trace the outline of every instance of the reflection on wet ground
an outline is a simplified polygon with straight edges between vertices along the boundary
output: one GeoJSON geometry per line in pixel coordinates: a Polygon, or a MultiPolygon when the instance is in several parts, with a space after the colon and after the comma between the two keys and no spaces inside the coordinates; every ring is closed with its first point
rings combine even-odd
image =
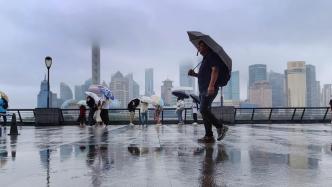
{"type": "Polygon", "coordinates": [[[37,128],[33,127],[23,127],[19,136],[8,136],[4,134],[0,137],[0,186],[25,186],[30,183],[34,186],[71,186],[75,185],[86,186],[332,186],[332,127],[324,124],[298,125],[259,125],[240,125],[231,127],[224,141],[213,144],[200,144],[195,140],[204,135],[203,125],[197,126],[188,125],[184,126],[171,125],[140,127],[118,126],[112,126],[107,129],[100,128],[54,127],[37,128]]]}

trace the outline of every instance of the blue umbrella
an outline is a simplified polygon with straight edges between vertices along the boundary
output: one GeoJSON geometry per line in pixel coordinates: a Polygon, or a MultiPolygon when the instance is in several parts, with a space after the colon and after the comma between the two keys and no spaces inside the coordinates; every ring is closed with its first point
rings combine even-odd
{"type": "Polygon", "coordinates": [[[100,92],[101,90],[101,92],[105,97],[109,99],[114,100],[114,96],[111,90],[105,87],[101,87],[100,92]]]}

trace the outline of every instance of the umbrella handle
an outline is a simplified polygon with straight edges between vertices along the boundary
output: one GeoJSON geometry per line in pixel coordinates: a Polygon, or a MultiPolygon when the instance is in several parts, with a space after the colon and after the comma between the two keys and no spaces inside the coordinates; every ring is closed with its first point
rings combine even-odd
{"type": "Polygon", "coordinates": [[[197,64],[193,69],[194,71],[201,63],[201,62],[197,64]]]}

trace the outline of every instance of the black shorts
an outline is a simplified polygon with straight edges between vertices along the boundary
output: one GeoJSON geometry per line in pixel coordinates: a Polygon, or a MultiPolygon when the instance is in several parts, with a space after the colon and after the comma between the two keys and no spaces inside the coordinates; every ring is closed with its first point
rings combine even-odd
{"type": "Polygon", "coordinates": [[[106,109],[102,109],[100,115],[102,120],[104,124],[109,125],[109,121],[108,110],[106,109]]]}

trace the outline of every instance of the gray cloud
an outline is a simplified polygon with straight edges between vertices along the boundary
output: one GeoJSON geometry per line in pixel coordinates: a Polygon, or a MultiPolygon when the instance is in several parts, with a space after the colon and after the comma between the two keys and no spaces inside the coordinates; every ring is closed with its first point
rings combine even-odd
{"type": "Polygon", "coordinates": [[[90,48],[92,41],[98,41],[101,45],[102,79],[109,82],[112,74],[119,70],[125,73],[134,72],[134,78],[138,80],[143,91],[144,86],[144,68],[149,67],[155,68],[155,89],[159,92],[161,81],[168,77],[178,83],[178,64],[183,61],[192,61],[196,63],[199,59],[195,54],[195,50],[188,40],[186,30],[198,30],[209,34],[225,48],[232,58],[234,63],[234,70],[240,70],[241,78],[241,98],[245,99],[248,65],[255,63],[266,63],[268,68],[282,73],[288,60],[304,60],[309,63],[317,66],[318,78],[323,83],[331,83],[328,64],[332,62],[330,54],[332,38],[330,34],[332,30],[330,22],[332,15],[330,9],[332,2],[327,0],[295,0],[291,1],[281,0],[235,0],[177,1],[173,0],[164,2],[150,0],[134,1],[111,1],[107,0],[87,1],[76,0],[72,1],[58,1],[26,0],[24,1],[0,1],[0,21],[1,25],[0,36],[0,61],[2,73],[0,81],[0,89],[7,91],[13,99],[12,104],[17,107],[31,107],[35,105],[40,82],[43,78],[46,71],[43,60],[46,55],[53,56],[54,62],[51,72],[52,90],[58,91],[59,83],[63,81],[71,85],[80,84],[91,76],[91,64],[90,48]],[[22,100],[22,89],[26,94],[22,100]]]}

